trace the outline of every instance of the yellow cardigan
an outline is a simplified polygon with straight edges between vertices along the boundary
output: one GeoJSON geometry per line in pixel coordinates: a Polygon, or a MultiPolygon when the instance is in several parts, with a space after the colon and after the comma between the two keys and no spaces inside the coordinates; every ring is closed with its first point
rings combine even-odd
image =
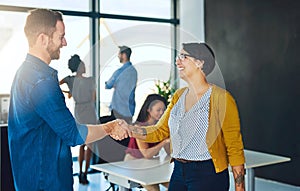
{"type": "MultiPolygon", "coordinates": [[[[228,168],[228,164],[234,166],[243,165],[245,162],[244,152],[242,138],[240,131],[240,124],[238,110],[235,101],[229,92],[217,86],[213,85],[210,100],[209,121],[209,125],[208,130],[206,136],[206,143],[214,164],[215,169],[216,173],[220,172],[228,168]]],[[[145,142],[159,142],[169,137],[170,135],[168,123],[170,112],[177,101],[186,88],[183,88],[176,91],[172,98],[170,103],[164,114],[156,125],[146,127],[147,134],[145,142]]]]}

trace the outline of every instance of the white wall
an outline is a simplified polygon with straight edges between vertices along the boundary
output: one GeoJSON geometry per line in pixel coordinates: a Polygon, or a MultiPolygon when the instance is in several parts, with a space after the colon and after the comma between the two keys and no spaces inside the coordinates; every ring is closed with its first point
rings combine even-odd
{"type": "Polygon", "coordinates": [[[181,28],[180,35],[180,42],[198,41],[202,42],[205,40],[204,19],[204,0],[180,0],[180,11],[179,15],[180,19],[180,30],[181,28]]]}
{"type": "MultiPolygon", "coordinates": [[[[180,6],[179,13],[180,24],[179,39],[180,44],[179,48],[181,48],[181,44],[183,43],[190,42],[204,42],[205,40],[204,15],[204,0],[179,0],[179,8],[180,6]]],[[[179,88],[180,87],[186,86],[186,83],[182,80],[180,80],[179,84],[179,88]]]]}

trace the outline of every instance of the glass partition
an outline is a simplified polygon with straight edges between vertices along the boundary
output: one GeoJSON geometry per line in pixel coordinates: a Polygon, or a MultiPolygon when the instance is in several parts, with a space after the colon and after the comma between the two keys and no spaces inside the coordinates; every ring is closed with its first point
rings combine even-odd
{"type": "MultiPolygon", "coordinates": [[[[131,47],[133,51],[131,59],[138,72],[138,82],[136,92],[136,100],[137,104],[134,119],[138,113],[143,102],[147,95],[156,91],[155,84],[158,80],[166,81],[170,78],[170,74],[173,66],[171,55],[171,44],[173,25],[169,23],[161,23],[100,18],[99,24],[100,38],[99,46],[100,62],[99,72],[101,77],[98,80],[100,95],[101,109],[100,114],[104,115],[108,114],[108,106],[110,103],[113,91],[104,89],[104,83],[116,69],[121,66],[117,58],[118,45],[127,45],[131,47]]],[[[0,94],[7,95],[10,93],[10,88],[16,71],[23,61],[28,51],[28,44],[23,31],[24,26],[27,13],[16,11],[10,11],[0,10],[0,84],[0,94]]],[[[59,60],[52,61],[50,66],[58,70],[58,76],[59,80],[66,76],[72,74],[68,68],[68,60],[73,54],[77,54],[84,60],[87,70],[86,76],[91,76],[92,66],[90,59],[93,55],[90,39],[96,31],[91,31],[90,17],[70,16],[65,15],[64,20],[66,28],[66,38],[68,45],[61,49],[61,56],[59,60]]],[[[171,0],[154,0],[150,1],[128,0],[99,0],[100,6],[100,13],[115,14],[127,16],[135,16],[153,18],[160,18],[171,19],[171,0]]],[[[89,12],[91,1],[73,0],[60,1],[56,0],[49,1],[31,0],[26,1],[22,0],[1,0],[0,5],[14,6],[19,7],[45,8],[63,10],[89,12]]],[[[66,103],[72,113],[74,109],[74,101],[66,97],[66,103]]],[[[72,148],[72,156],[78,156],[78,148],[72,148]]],[[[67,86],[62,86],[62,89],[67,89],[67,86]]]]}
{"type": "Polygon", "coordinates": [[[100,24],[100,83],[100,102],[101,107],[100,114],[101,116],[110,114],[109,113],[108,107],[112,98],[113,90],[105,90],[105,83],[110,77],[114,71],[121,67],[117,55],[119,50],[117,46],[124,45],[129,46],[132,50],[131,61],[137,70],[138,74],[138,82],[136,92],[136,105],[135,118],[138,114],[139,110],[147,95],[156,92],[155,82],[162,81],[167,81],[169,80],[172,67],[171,55],[172,51],[171,46],[171,24],[166,24],[136,21],[129,21],[109,19],[101,19],[100,24]]]}
{"type": "Polygon", "coordinates": [[[29,0],[23,1],[25,0],[17,0],[11,1],[13,0],[1,0],[0,4],[3,5],[17,6],[30,7],[40,8],[57,9],[63,10],[82,11],[89,11],[89,1],[83,0],[53,0],[49,1],[33,0],[29,0]]]}
{"type": "Polygon", "coordinates": [[[163,18],[170,19],[171,17],[171,0],[153,0],[149,1],[133,0],[104,0],[100,1],[100,12],[104,13],[113,14],[124,15],[137,16],[146,17],[159,18],[163,18]]]}
{"type": "Polygon", "coordinates": [[[4,12],[0,11],[0,37],[1,35],[0,42],[0,80],[1,84],[0,89],[0,94],[9,94],[12,81],[13,81],[14,75],[19,66],[21,65],[25,57],[28,50],[28,44],[24,34],[23,29],[27,13],[11,12],[4,12]]]}

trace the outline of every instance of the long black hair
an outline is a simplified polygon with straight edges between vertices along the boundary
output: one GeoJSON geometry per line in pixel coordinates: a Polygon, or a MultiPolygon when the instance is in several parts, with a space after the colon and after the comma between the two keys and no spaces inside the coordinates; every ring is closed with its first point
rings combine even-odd
{"type": "Polygon", "coordinates": [[[161,101],[163,102],[165,106],[167,106],[167,102],[165,98],[158,94],[152,94],[148,95],[143,105],[142,106],[138,116],[136,122],[140,122],[142,123],[147,121],[148,117],[149,114],[147,110],[151,107],[150,106],[153,102],[159,100],[157,101],[161,101]]]}

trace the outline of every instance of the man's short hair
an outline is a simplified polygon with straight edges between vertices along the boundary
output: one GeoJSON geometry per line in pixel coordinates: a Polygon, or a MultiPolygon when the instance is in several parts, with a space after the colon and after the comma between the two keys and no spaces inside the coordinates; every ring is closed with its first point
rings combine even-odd
{"type": "Polygon", "coordinates": [[[131,48],[130,48],[126,46],[119,46],[120,51],[119,51],[121,54],[124,53],[126,54],[128,60],[130,60],[130,57],[132,52],[131,48]]]}
{"type": "Polygon", "coordinates": [[[63,21],[62,14],[61,12],[49,10],[47,9],[35,9],[31,11],[27,17],[26,22],[24,29],[25,34],[27,38],[29,45],[30,46],[34,45],[37,39],[38,35],[42,33],[52,36],[56,29],[56,25],[57,21],[63,21]]]}

